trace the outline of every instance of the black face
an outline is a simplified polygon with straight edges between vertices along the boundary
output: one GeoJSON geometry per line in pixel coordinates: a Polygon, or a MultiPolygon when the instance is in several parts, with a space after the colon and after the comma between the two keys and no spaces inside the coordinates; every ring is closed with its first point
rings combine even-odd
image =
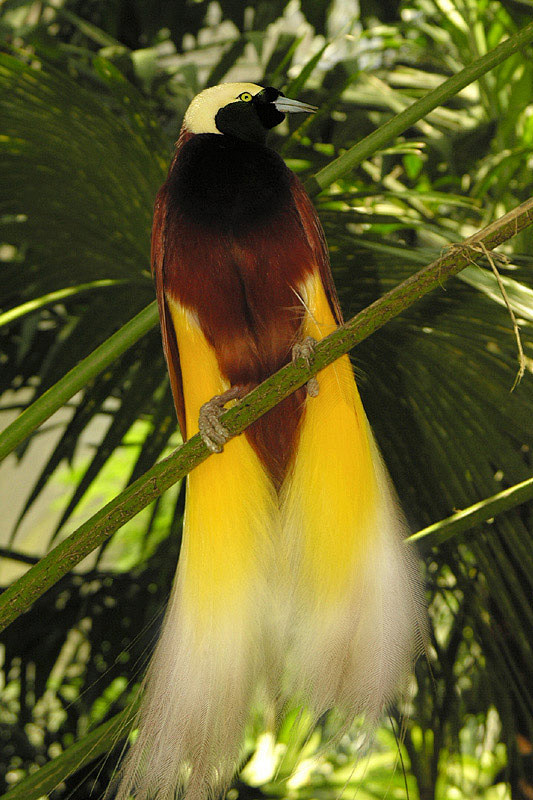
{"type": "Polygon", "coordinates": [[[250,141],[265,142],[267,131],[284,121],[285,115],[275,107],[274,103],[283,93],[273,87],[266,87],[254,96],[247,92],[243,92],[237,100],[220,109],[215,117],[215,123],[218,130],[222,133],[250,141]]]}

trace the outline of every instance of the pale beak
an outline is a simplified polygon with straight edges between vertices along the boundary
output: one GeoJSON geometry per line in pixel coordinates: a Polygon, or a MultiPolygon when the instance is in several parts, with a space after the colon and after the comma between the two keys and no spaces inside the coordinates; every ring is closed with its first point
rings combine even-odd
{"type": "Polygon", "coordinates": [[[308,113],[313,113],[317,111],[317,107],[310,105],[310,104],[282,96],[280,96],[273,104],[277,110],[284,114],[289,113],[301,112],[308,113]]]}

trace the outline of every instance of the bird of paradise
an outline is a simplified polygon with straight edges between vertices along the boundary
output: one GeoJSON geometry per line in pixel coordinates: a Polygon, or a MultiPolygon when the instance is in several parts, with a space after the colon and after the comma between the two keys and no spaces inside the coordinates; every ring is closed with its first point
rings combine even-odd
{"type": "Polygon", "coordinates": [[[148,672],[137,738],[127,757],[117,798],[170,800],[183,788],[189,800],[202,800],[227,788],[239,763],[245,726],[258,691],[278,710],[289,698],[307,708],[314,719],[334,708],[345,725],[361,714],[370,726],[376,722],[410,670],[420,624],[420,595],[415,558],[402,543],[403,521],[363,409],[348,356],[344,356],[230,441],[219,419],[223,409],[295,357],[308,357],[315,344],[343,322],[323,232],[312,204],[298,178],[265,143],[268,132],[292,112],[313,112],[313,106],[287,98],[276,88],[230,82],[201,91],[188,107],[168,175],[156,199],[152,239],[152,264],[158,300],[163,342],[182,438],[199,432],[210,449],[220,453],[205,461],[188,476],[182,550],[162,632],[148,672]]]}

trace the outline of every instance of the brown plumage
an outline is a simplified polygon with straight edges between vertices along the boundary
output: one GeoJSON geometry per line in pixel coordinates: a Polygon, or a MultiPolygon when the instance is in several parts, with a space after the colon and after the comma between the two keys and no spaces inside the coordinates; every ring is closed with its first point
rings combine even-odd
{"type": "MultiPolygon", "coordinates": [[[[194,136],[184,126],[178,140],[168,176],[156,198],[152,237],[152,263],[162,323],[163,339],[181,431],[186,439],[183,388],[175,333],[165,297],[170,296],[196,314],[208,341],[216,353],[221,373],[232,386],[242,386],[247,392],[288,362],[294,345],[300,340],[305,308],[295,291],[318,265],[336,323],[341,324],[342,317],[331,274],[327,248],[316,212],[299,180],[273,151],[268,152],[269,165],[279,172],[279,179],[260,224],[246,225],[241,212],[237,225],[219,225],[215,215],[207,225],[194,214],[181,211],[179,192],[191,192],[190,175],[183,176],[182,155],[194,136]]],[[[294,449],[299,421],[304,409],[305,389],[300,389],[247,429],[246,435],[279,489],[294,449]]],[[[249,149],[254,171],[253,159],[267,150],[264,146],[252,144],[249,149]]],[[[253,191],[262,192],[263,174],[253,174],[253,191]]],[[[232,173],[230,184],[242,182],[242,175],[232,173]]],[[[230,152],[228,169],[233,166],[230,152]]],[[[237,155],[242,156],[242,144],[237,155]]]]}

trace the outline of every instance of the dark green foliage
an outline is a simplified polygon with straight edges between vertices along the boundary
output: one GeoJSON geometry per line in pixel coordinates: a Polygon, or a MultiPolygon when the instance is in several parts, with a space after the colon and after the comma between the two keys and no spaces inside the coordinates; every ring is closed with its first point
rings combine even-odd
{"type": "MultiPolygon", "coordinates": [[[[0,775],[3,781],[7,769],[32,763],[41,765],[58,752],[58,745],[64,748],[122,709],[135,692],[145,670],[148,656],[156,640],[177,558],[179,537],[175,537],[156,552],[147,568],[128,574],[117,574],[95,571],[68,576],[37,602],[29,613],[21,617],[3,634],[4,656],[4,671],[7,680],[6,697],[0,728],[2,754],[0,775]]],[[[115,768],[120,747],[108,754],[102,771],[90,764],[81,772],[67,779],[61,794],[68,797],[70,791],[79,792],[80,797],[103,793],[115,768]]]]}

